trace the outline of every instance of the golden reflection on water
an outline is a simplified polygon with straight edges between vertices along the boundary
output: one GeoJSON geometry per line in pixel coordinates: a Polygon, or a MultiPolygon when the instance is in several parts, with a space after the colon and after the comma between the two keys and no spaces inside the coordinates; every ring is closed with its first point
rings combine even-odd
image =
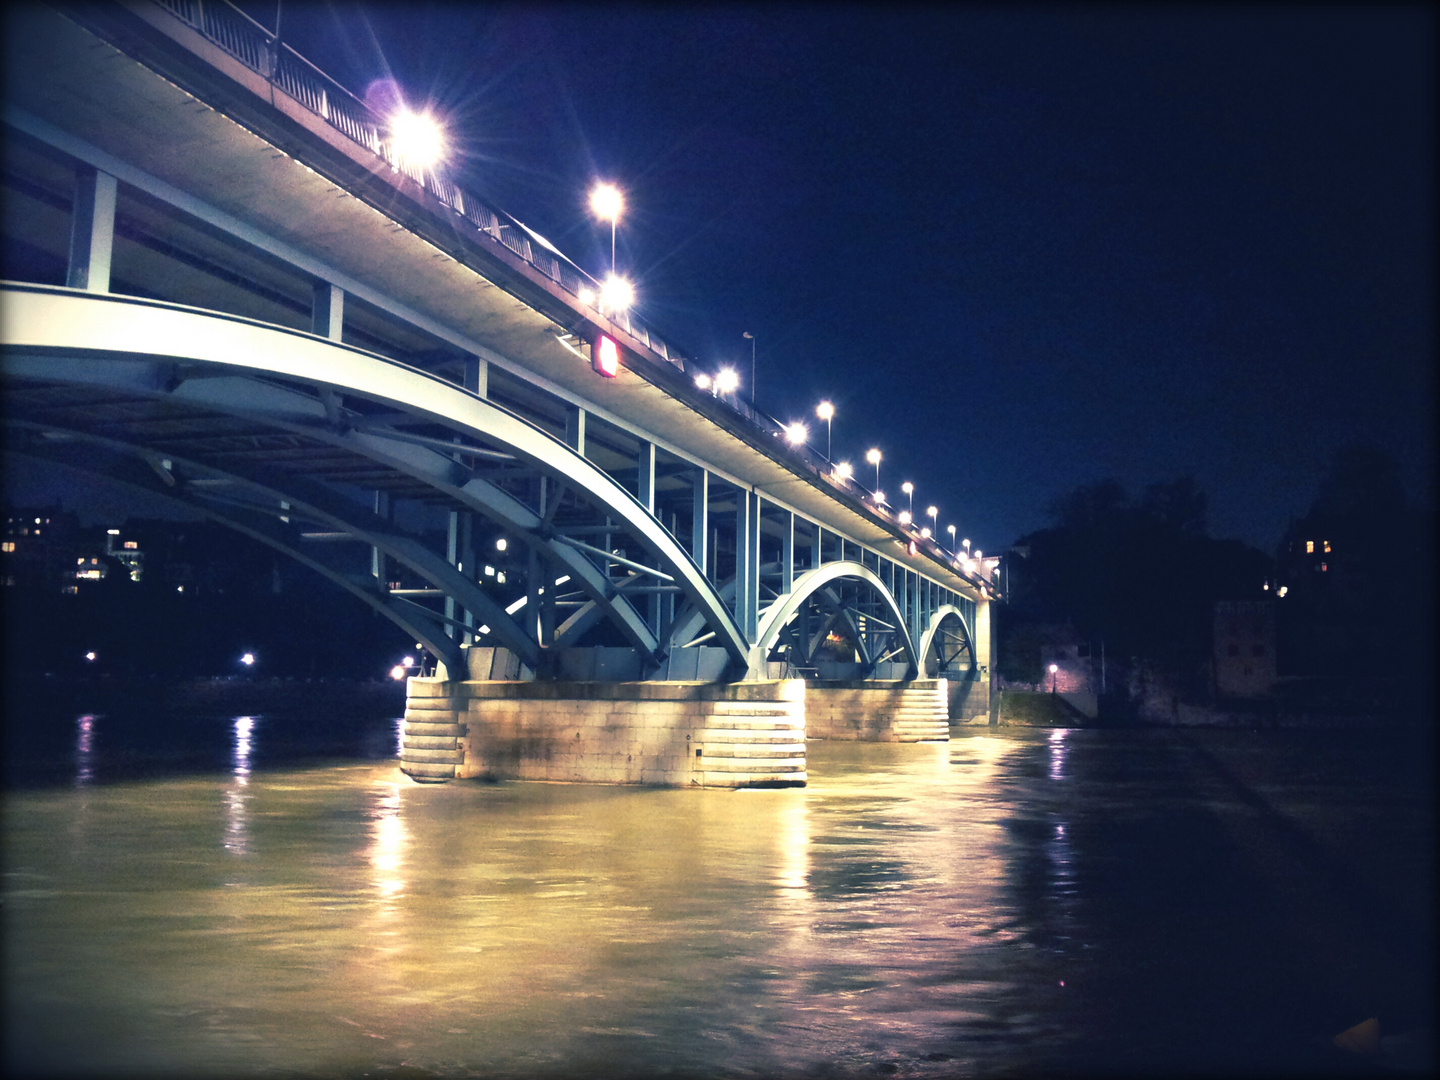
{"type": "MultiPolygon", "coordinates": [[[[255,773],[254,747],[264,723],[236,717],[228,777],[88,788],[110,822],[124,821],[107,862],[62,867],[42,842],[51,817],[25,818],[7,853],[30,869],[68,879],[51,908],[7,907],[11,930],[25,939],[7,983],[23,978],[38,1021],[57,1032],[99,1022],[137,1032],[97,1050],[96,1063],[118,1067],[328,1068],[338,1061],[391,1067],[406,1063],[441,1073],[480,1069],[518,1074],[599,1071],[630,1061],[650,1068],[788,1070],[873,1052],[872,1043],[917,1054],[953,1029],[988,1017],[1014,988],[1010,842],[997,798],[1016,740],[977,735],[934,746],[812,744],[809,787],[760,791],[673,790],[531,783],[416,785],[390,765],[255,773]],[[243,881],[213,860],[246,855],[243,881]],[[224,820],[204,816],[219,786],[224,820]],[[138,982],[148,989],[143,1004],[126,994],[138,982]],[[165,1016],[211,1018],[162,1024],[165,1016]]],[[[81,812],[61,802],[47,814],[81,812]]]]}
{"type": "Polygon", "coordinates": [[[404,891],[405,881],[401,873],[403,867],[407,836],[402,817],[402,784],[398,782],[377,784],[370,794],[371,838],[369,857],[373,873],[372,883],[382,901],[392,900],[404,891]]]}

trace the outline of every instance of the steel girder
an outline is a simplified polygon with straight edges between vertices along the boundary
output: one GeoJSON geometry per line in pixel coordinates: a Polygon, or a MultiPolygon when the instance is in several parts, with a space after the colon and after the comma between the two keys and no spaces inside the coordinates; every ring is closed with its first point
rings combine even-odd
{"type": "Polygon", "coordinates": [[[920,652],[922,667],[928,676],[932,656],[941,661],[936,667],[936,672],[955,657],[945,658],[938,648],[945,640],[943,635],[950,632],[946,627],[952,620],[958,624],[965,648],[970,654],[972,671],[976,662],[972,628],[967,625],[962,611],[954,604],[944,604],[934,612],[922,637],[920,652]]]}
{"type": "MultiPolygon", "coordinates": [[[[906,657],[909,677],[914,678],[919,674],[919,658],[897,602],[878,574],[860,562],[844,560],[825,564],[806,571],[795,578],[791,591],[781,596],[761,614],[756,651],[765,658],[776,644],[783,629],[815,594],[823,595],[836,584],[852,582],[867,585],[880,600],[893,619],[893,632],[899,640],[899,649],[906,657]]],[[[843,617],[848,620],[849,628],[858,635],[858,629],[850,613],[839,604],[839,598],[832,593],[834,604],[831,619],[843,617]]],[[[867,657],[867,662],[874,662],[878,658],[867,657]]]]}
{"type": "Polygon", "coordinates": [[[337,413],[332,395],[352,396],[396,410],[403,421],[435,424],[459,436],[494,446],[581,498],[615,523],[616,531],[634,537],[714,631],[717,641],[743,666],[747,645],[731,613],[677,540],[616,481],[568,446],[506,410],[440,378],[333,341],[240,318],[133,298],[11,283],[0,288],[0,322],[7,374],[21,379],[116,389],[241,416],[358,454],[405,475],[502,525],[563,569],[652,660],[662,654],[662,644],[606,574],[547,518],[448,453],[404,434],[355,424],[337,413]]]}

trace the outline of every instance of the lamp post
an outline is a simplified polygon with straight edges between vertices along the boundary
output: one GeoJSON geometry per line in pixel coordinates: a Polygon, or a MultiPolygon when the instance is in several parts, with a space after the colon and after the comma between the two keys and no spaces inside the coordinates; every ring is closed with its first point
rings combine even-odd
{"type": "Polygon", "coordinates": [[[591,210],[602,220],[608,219],[612,227],[612,277],[616,268],[616,227],[618,219],[624,208],[623,194],[612,184],[602,182],[593,188],[590,195],[591,210]]]}
{"type": "Polygon", "coordinates": [[[1056,684],[1058,669],[1058,665],[1053,663],[1049,665],[1049,672],[1052,677],[1052,696],[1054,696],[1056,692],[1056,684]]]}
{"type": "Polygon", "coordinates": [[[751,341],[752,347],[752,379],[750,389],[750,402],[753,410],[755,405],[756,383],[756,348],[754,335],[746,330],[743,334],[743,338],[751,341]]]}
{"type": "Polygon", "coordinates": [[[914,487],[913,483],[909,481],[904,481],[901,486],[902,492],[907,495],[907,509],[913,514],[913,493],[914,487]]]}
{"type": "Polygon", "coordinates": [[[877,448],[872,448],[867,451],[866,458],[867,463],[875,465],[876,476],[875,491],[879,493],[880,487],[880,463],[882,459],[881,451],[877,448]]]}
{"type": "Polygon", "coordinates": [[[956,552],[956,541],[955,539],[957,530],[955,524],[951,524],[946,526],[951,538],[951,552],[953,556],[956,552]]]}
{"type": "Polygon", "coordinates": [[[827,401],[822,401],[817,405],[816,412],[817,417],[825,422],[827,426],[827,449],[826,458],[828,462],[831,457],[831,425],[835,410],[831,402],[827,401]]]}

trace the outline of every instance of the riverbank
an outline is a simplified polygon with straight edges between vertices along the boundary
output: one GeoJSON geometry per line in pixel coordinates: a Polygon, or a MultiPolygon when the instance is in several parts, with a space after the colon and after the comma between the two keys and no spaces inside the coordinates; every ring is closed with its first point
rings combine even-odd
{"type": "Polygon", "coordinates": [[[7,713],[34,711],[43,712],[133,710],[138,708],[227,715],[273,711],[372,716],[397,716],[404,712],[405,684],[394,680],[290,679],[237,676],[175,680],[113,676],[82,678],[13,675],[5,681],[4,702],[7,713]]]}

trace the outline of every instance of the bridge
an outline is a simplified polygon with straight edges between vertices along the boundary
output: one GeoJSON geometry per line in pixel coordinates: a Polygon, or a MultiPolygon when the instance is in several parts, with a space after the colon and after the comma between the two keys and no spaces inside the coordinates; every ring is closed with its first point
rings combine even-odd
{"type": "Polygon", "coordinates": [[[5,280],[0,290],[7,457],[61,463],[173,501],[257,539],[312,568],[402,628],[434,658],[434,674],[410,679],[402,768],[418,781],[481,775],[730,786],[803,783],[805,737],[946,739],[950,718],[992,717],[990,605],[999,599],[995,562],[948,551],[758,409],[714,389],[713,370],[664,338],[537,232],[400,152],[389,122],[223,0],[125,0],[14,8],[5,15],[5,280]]]}

